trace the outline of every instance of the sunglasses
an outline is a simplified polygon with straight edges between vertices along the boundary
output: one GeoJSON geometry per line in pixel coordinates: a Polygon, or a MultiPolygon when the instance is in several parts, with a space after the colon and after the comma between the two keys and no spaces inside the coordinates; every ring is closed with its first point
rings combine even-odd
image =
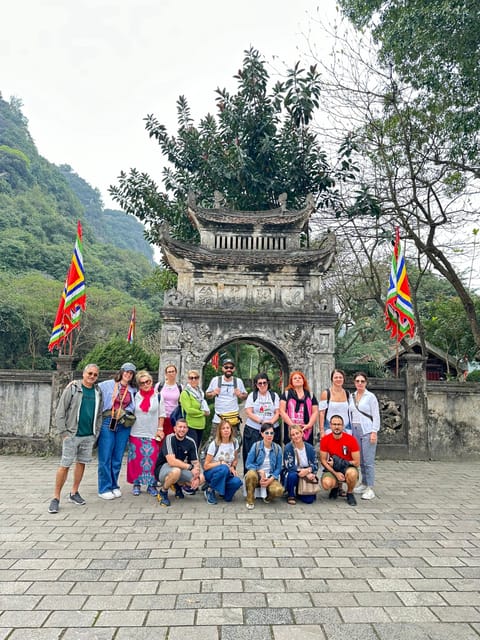
{"type": "Polygon", "coordinates": [[[259,381],[258,380],[257,385],[268,385],[268,382],[266,381],[259,381]]]}
{"type": "Polygon", "coordinates": [[[264,431],[264,433],[263,431],[264,435],[269,436],[273,436],[274,434],[274,432],[272,431],[264,431]]]}
{"type": "Polygon", "coordinates": [[[232,366],[227,365],[227,366],[222,367],[227,370],[232,370],[235,368],[232,366]]]}
{"type": "Polygon", "coordinates": [[[92,372],[87,372],[86,375],[94,377],[98,377],[98,373],[92,372]]]}
{"type": "Polygon", "coordinates": [[[199,376],[189,376],[188,379],[191,380],[195,380],[199,379],[199,376]]]}
{"type": "Polygon", "coordinates": [[[364,384],[366,383],[366,380],[355,380],[355,383],[359,383],[364,384]]]}
{"type": "Polygon", "coordinates": [[[138,384],[143,385],[147,385],[152,383],[152,381],[150,380],[143,380],[138,384]]]}

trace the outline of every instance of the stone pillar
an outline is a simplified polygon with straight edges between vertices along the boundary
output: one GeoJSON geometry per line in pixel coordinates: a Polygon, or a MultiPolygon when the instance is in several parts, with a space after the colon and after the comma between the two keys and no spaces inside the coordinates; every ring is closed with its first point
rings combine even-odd
{"type": "Polygon", "coordinates": [[[419,354],[412,354],[404,355],[406,363],[404,370],[406,386],[405,392],[406,396],[406,422],[408,449],[410,459],[430,459],[430,446],[428,412],[428,405],[425,368],[423,357],[419,354]]]}

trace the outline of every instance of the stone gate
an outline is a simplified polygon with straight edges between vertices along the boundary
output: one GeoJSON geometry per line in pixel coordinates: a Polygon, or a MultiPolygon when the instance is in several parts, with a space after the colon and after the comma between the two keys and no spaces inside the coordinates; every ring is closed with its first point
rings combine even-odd
{"type": "Polygon", "coordinates": [[[327,233],[316,248],[302,248],[301,243],[302,232],[315,208],[313,198],[309,196],[303,210],[289,211],[286,205],[286,197],[280,198],[281,207],[266,211],[234,211],[220,205],[219,193],[214,209],[200,208],[191,194],[188,203],[188,215],[200,233],[200,244],[190,244],[171,238],[167,225],[163,226],[161,244],[166,261],[178,275],[177,288],[166,293],[161,315],[163,319],[160,350],[160,374],[167,363],[174,363],[178,368],[180,380],[184,380],[188,369],[202,370],[213,354],[231,342],[243,341],[259,345],[276,357],[287,380],[290,370],[301,369],[316,391],[326,387],[334,362],[334,325],[336,318],[331,301],[324,291],[322,277],[331,265],[335,254],[335,236],[327,233]]]}

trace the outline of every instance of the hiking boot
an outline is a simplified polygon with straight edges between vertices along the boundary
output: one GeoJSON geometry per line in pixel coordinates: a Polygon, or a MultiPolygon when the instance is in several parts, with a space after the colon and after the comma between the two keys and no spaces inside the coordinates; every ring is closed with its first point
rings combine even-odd
{"type": "Polygon", "coordinates": [[[170,507],[171,503],[168,496],[168,490],[162,490],[160,489],[157,496],[157,500],[159,501],[160,506],[166,507],[170,507]]]}
{"type": "Polygon", "coordinates": [[[78,491],[74,494],[69,493],[69,501],[75,504],[80,505],[85,505],[86,501],[82,498],[78,491]]]}
{"type": "Polygon", "coordinates": [[[347,493],[346,500],[349,506],[356,506],[357,504],[356,498],[355,497],[353,493],[347,493]]]}
{"type": "Polygon", "coordinates": [[[158,494],[157,487],[153,485],[149,485],[147,488],[147,493],[152,496],[157,497],[158,494]]]}
{"type": "Polygon", "coordinates": [[[175,490],[175,498],[178,499],[184,499],[184,493],[182,488],[179,484],[175,484],[174,486],[175,490]]]}
{"type": "Polygon", "coordinates": [[[52,499],[49,506],[48,511],[53,514],[58,513],[59,509],[59,500],[55,498],[53,499],[52,499]]]}
{"type": "Polygon", "coordinates": [[[330,500],[336,500],[338,497],[338,491],[339,491],[338,487],[334,487],[336,488],[331,489],[328,496],[330,500]]]}
{"type": "Polygon", "coordinates": [[[204,491],[205,498],[208,504],[213,505],[219,504],[215,496],[215,492],[210,488],[208,488],[208,489],[204,491]]]}

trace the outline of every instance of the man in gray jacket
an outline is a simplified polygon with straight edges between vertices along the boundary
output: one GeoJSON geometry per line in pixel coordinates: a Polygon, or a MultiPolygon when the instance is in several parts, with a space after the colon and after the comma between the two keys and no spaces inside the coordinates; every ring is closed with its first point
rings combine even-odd
{"type": "Polygon", "coordinates": [[[61,491],[66,481],[70,466],[75,462],[74,475],[72,489],[69,495],[69,501],[78,505],[84,505],[85,501],[79,493],[79,486],[83,477],[86,463],[91,462],[94,442],[101,426],[102,416],[102,392],[96,383],[99,375],[99,367],[94,364],[89,364],[83,369],[82,381],[74,381],[68,384],[61,396],[55,415],[56,426],[62,439],[62,458],[56,476],[54,495],[48,509],[50,513],[58,513],[61,491]]]}

